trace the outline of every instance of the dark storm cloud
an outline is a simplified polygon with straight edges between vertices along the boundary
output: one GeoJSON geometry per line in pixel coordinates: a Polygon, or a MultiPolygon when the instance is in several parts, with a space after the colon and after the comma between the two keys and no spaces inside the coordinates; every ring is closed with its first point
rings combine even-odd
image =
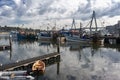
{"type": "Polygon", "coordinates": [[[71,15],[72,16],[74,16],[76,20],[77,19],[86,20],[90,18],[91,16],[91,5],[89,0],[88,1],[88,2],[85,6],[81,5],[78,6],[78,10],[76,11],[74,11],[76,12],[71,15]]]}
{"type": "Polygon", "coordinates": [[[11,7],[15,8],[16,6],[13,0],[0,0],[0,7],[1,7],[5,5],[11,6],[11,7]]]}
{"type": "Polygon", "coordinates": [[[30,22],[28,21],[17,19],[15,20],[11,21],[11,23],[24,24],[22,23],[27,24],[30,22]]]}
{"type": "Polygon", "coordinates": [[[10,10],[7,10],[3,11],[0,15],[0,16],[11,17],[12,13],[10,10]]]}
{"type": "Polygon", "coordinates": [[[59,1],[57,0],[47,0],[49,1],[45,1],[42,3],[40,5],[37,9],[39,9],[39,14],[42,15],[48,13],[53,13],[58,12],[56,13],[62,14],[66,12],[67,10],[62,7],[60,8],[52,7],[50,6],[55,4],[52,4],[56,1],[59,1]]]}
{"type": "Polygon", "coordinates": [[[37,9],[39,9],[39,14],[42,15],[46,13],[46,12],[50,12],[52,10],[49,8],[50,6],[54,1],[55,0],[47,0],[49,1],[45,1],[42,3],[40,5],[37,9]]]}
{"type": "Polygon", "coordinates": [[[120,3],[116,3],[108,12],[107,15],[108,13],[110,18],[111,17],[115,16],[120,15],[120,3]]]}
{"type": "MultiPolygon", "coordinates": [[[[120,2],[117,2],[117,3],[113,1],[112,6],[107,7],[104,9],[98,8],[100,9],[94,9],[96,13],[96,17],[99,18],[105,16],[111,17],[118,16],[120,15],[120,2]]],[[[91,6],[90,0],[86,0],[88,1],[88,4],[84,7],[80,7],[83,5],[80,5],[78,9],[75,13],[70,16],[73,16],[74,15],[76,19],[86,20],[91,18],[92,14],[93,9],[92,11],[91,6]],[[82,16],[81,17],[81,15],[82,15],[82,16]],[[83,15],[84,15],[84,16],[83,17],[83,15]]]]}
{"type": "Polygon", "coordinates": [[[113,3],[115,2],[111,3],[114,5],[107,7],[104,9],[100,10],[96,10],[96,12],[97,14],[96,13],[97,17],[107,16],[110,17],[119,16],[120,14],[120,2],[118,3],[113,3]]]}
{"type": "Polygon", "coordinates": [[[14,2],[15,1],[9,0],[0,0],[0,16],[2,17],[6,17],[10,18],[13,13],[12,14],[12,10],[14,10],[16,6],[14,2]],[[8,10],[8,8],[9,8],[9,9],[8,10]]]}

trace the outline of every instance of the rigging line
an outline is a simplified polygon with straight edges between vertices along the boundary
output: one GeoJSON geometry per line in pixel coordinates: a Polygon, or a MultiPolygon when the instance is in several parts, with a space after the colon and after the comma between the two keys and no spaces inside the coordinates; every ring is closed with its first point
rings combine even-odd
{"type": "Polygon", "coordinates": [[[91,23],[91,19],[89,22],[85,27],[85,28],[91,23]]]}
{"type": "MultiPolygon", "coordinates": [[[[89,23],[84,27],[86,27],[91,23],[91,19],[90,19],[89,23]]],[[[89,17],[91,18],[92,16],[90,15],[89,17]]],[[[92,13],[92,15],[93,15],[93,14],[92,13]]]]}
{"type": "Polygon", "coordinates": [[[99,18],[98,21],[100,21],[102,27],[104,27],[104,23],[103,25],[104,20],[103,23],[99,18]]]}

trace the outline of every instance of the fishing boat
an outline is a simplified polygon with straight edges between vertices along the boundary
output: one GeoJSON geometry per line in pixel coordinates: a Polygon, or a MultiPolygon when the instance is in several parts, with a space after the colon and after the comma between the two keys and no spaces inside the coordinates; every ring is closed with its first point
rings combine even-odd
{"type": "Polygon", "coordinates": [[[47,31],[43,31],[43,32],[38,33],[38,40],[48,41],[52,40],[52,34],[51,33],[47,31]]]}
{"type": "Polygon", "coordinates": [[[89,43],[91,41],[90,38],[84,37],[81,38],[80,36],[73,35],[71,36],[66,36],[66,41],[73,42],[86,42],[84,43],[88,42],[89,43]]]}
{"type": "Polygon", "coordinates": [[[88,33],[86,32],[85,34],[82,29],[83,29],[81,23],[80,24],[80,28],[78,29],[76,29],[75,22],[74,18],[72,24],[72,29],[71,27],[72,31],[71,29],[70,34],[69,36],[66,36],[66,41],[70,41],[81,42],[88,42],[92,43],[90,42],[97,43],[99,41],[99,37],[97,36],[99,36],[99,32],[97,30],[98,26],[97,28],[97,24],[95,15],[95,11],[93,11],[92,18],[90,22],[90,27],[89,28],[90,32],[88,33]],[[95,27],[96,25],[95,30],[96,31],[92,31],[92,24],[94,19],[95,21],[95,27]],[[74,26],[75,28],[73,28],[74,26]],[[76,35],[76,33],[77,33],[77,34],[76,35]]]}
{"type": "Polygon", "coordinates": [[[72,26],[70,30],[69,29],[69,34],[64,37],[66,37],[66,41],[77,42],[90,42],[91,40],[87,35],[83,35],[81,26],[80,24],[80,29],[76,29],[75,23],[75,20],[73,18],[72,26]],[[72,29],[74,25],[75,28],[73,29],[72,29]]]}

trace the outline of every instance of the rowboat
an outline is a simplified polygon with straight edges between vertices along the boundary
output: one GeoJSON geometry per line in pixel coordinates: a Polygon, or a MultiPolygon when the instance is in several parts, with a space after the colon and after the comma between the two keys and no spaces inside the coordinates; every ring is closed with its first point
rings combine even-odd
{"type": "Polygon", "coordinates": [[[41,60],[39,60],[35,62],[32,67],[32,72],[33,70],[34,75],[44,74],[45,70],[45,63],[41,60]]]}

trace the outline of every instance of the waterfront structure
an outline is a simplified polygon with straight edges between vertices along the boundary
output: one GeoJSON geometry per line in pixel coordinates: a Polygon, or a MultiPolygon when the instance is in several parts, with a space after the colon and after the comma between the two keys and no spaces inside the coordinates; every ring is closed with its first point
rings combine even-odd
{"type": "Polygon", "coordinates": [[[109,32],[111,34],[116,37],[120,37],[120,21],[118,21],[118,23],[114,25],[106,26],[106,28],[109,32]]]}

